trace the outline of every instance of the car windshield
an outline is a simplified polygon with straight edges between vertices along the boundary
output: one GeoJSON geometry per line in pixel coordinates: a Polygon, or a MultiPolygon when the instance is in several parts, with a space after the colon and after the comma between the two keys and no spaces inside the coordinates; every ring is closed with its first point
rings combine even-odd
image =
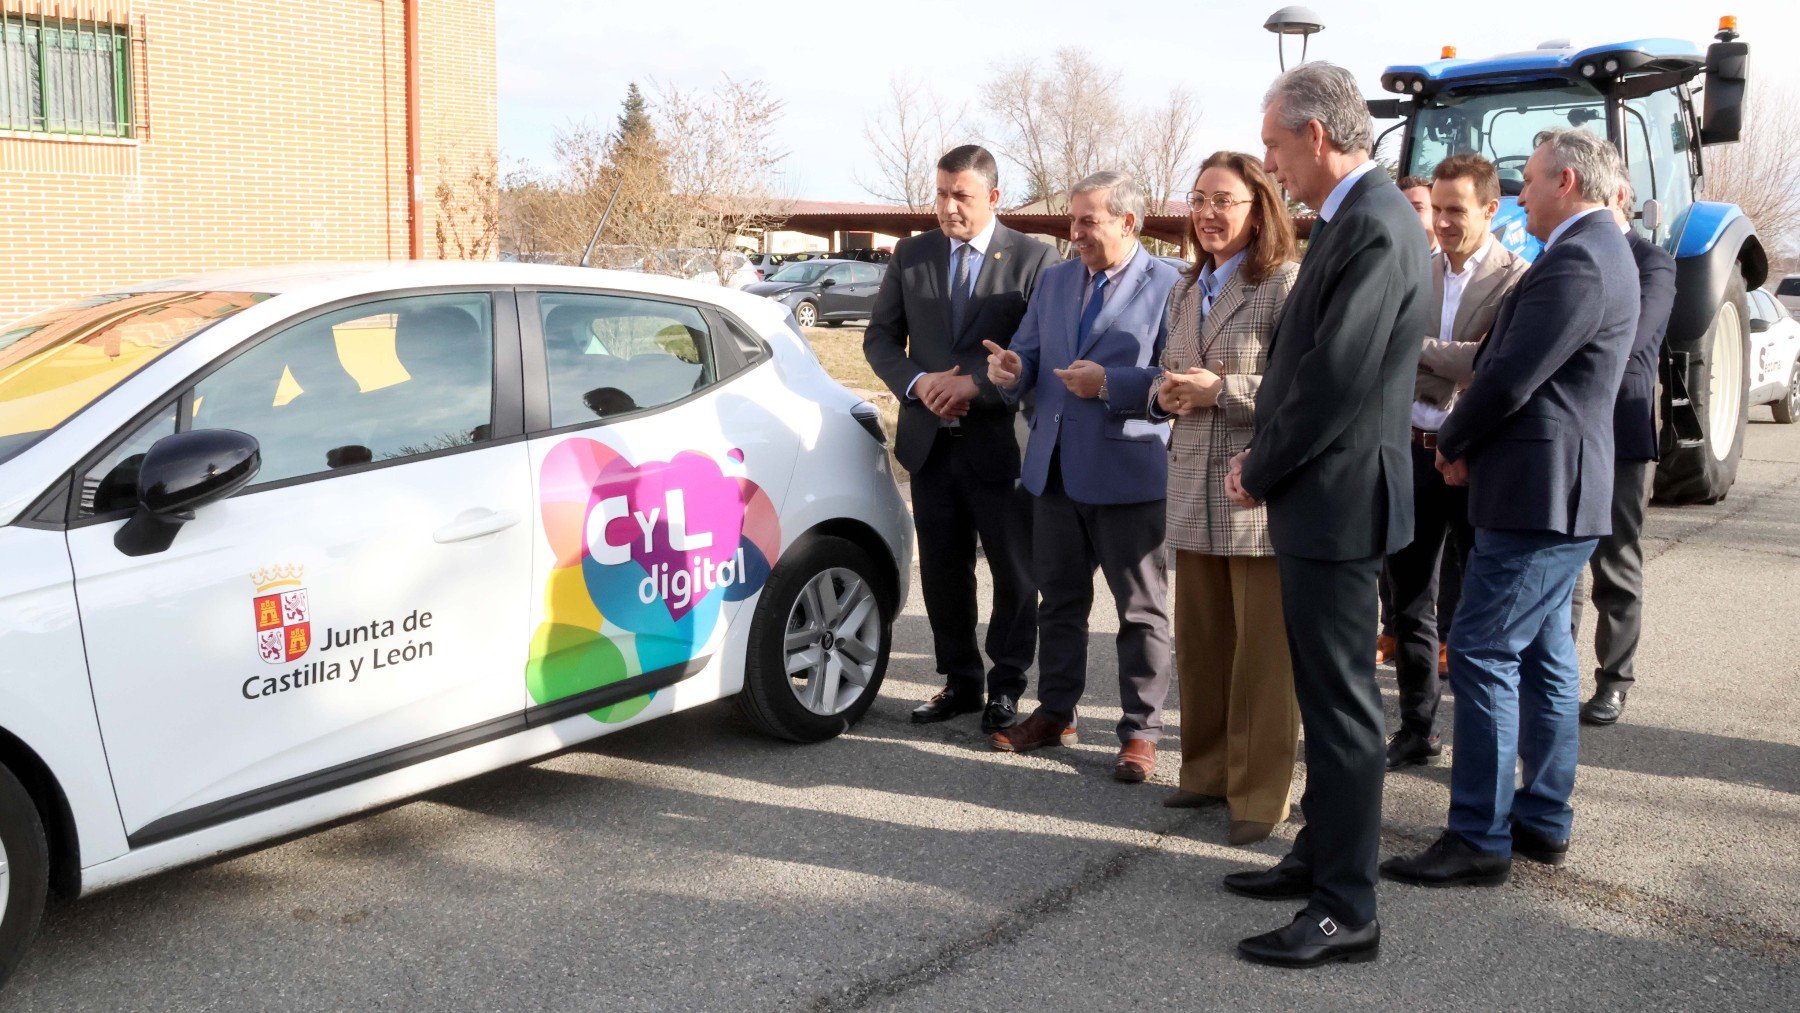
{"type": "Polygon", "coordinates": [[[160,291],[110,294],[87,299],[23,319],[0,335],[0,463],[8,460],[157,358],[210,325],[268,298],[264,294],[160,291]]]}
{"type": "Polygon", "coordinates": [[[1555,84],[1542,81],[1504,87],[1490,86],[1449,90],[1431,99],[1430,104],[1416,113],[1412,124],[1411,157],[1404,174],[1429,178],[1438,163],[1452,154],[1473,152],[1481,155],[1497,165],[1504,193],[1517,194],[1522,183],[1524,166],[1541,131],[1580,127],[1606,138],[1605,102],[1599,92],[1586,84],[1555,84]]]}
{"type": "Polygon", "coordinates": [[[768,279],[772,282],[793,283],[808,283],[815,280],[833,265],[827,262],[811,261],[810,262],[798,263],[784,267],[768,279]]]}

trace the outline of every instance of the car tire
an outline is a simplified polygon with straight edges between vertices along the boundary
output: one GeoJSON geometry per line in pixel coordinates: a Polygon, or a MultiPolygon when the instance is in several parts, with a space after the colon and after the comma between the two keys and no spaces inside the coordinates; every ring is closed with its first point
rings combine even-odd
{"type": "Polygon", "coordinates": [[[1770,403],[1774,421],[1781,424],[1793,424],[1800,415],[1800,362],[1797,362],[1790,375],[1787,392],[1784,398],[1770,403]]]}
{"type": "Polygon", "coordinates": [[[818,312],[816,304],[803,300],[795,305],[793,312],[798,325],[803,328],[810,328],[816,326],[818,322],[818,312]]]}
{"type": "Polygon", "coordinates": [[[37,808],[30,795],[8,769],[0,765],[0,986],[4,983],[21,961],[38,928],[48,889],[48,850],[42,822],[37,808]]]}
{"type": "Polygon", "coordinates": [[[844,539],[826,536],[808,540],[779,563],[761,592],[748,641],[744,685],[737,699],[740,712],[756,727],[774,737],[800,742],[819,742],[836,736],[856,723],[873,703],[884,677],[892,634],[892,606],[880,591],[875,564],[863,549],[844,539]]]}
{"type": "Polygon", "coordinates": [[[1710,325],[1697,344],[1684,349],[1702,366],[1689,393],[1703,429],[1704,441],[1697,447],[1674,447],[1664,451],[1656,468],[1652,495],[1657,502],[1673,504],[1712,504],[1723,500],[1734,483],[1748,425],[1750,342],[1748,298],[1742,276],[1733,276],[1710,325]]]}

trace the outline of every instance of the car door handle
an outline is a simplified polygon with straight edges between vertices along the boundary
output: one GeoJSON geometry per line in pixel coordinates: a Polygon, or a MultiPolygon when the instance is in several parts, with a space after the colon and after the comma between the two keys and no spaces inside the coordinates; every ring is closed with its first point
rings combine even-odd
{"type": "Polygon", "coordinates": [[[434,541],[441,544],[470,539],[498,532],[517,524],[521,518],[517,511],[509,510],[492,511],[488,510],[466,511],[456,520],[436,530],[433,534],[434,541]]]}

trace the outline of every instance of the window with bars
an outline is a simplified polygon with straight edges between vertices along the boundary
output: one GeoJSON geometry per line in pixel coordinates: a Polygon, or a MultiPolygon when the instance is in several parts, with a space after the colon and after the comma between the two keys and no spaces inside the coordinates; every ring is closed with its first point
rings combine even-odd
{"type": "Polygon", "coordinates": [[[129,31],[125,26],[50,17],[8,15],[0,21],[0,130],[128,138],[132,133],[130,101],[129,31]]]}

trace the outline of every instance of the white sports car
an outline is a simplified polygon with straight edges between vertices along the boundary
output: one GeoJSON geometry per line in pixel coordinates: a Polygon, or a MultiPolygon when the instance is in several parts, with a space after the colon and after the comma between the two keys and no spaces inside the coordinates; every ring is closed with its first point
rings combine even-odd
{"type": "Polygon", "coordinates": [[[291,832],[731,694],[760,727],[791,740],[824,740],[860,719],[879,690],[909,571],[912,526],[891,474],[877,411],[826,376],[781,306],[756,296],[654,276],[519,264],[409,264],[260,269],[202,275],[89,298],[24,320],[0,336],[0,981],[18,964],[50,889],[80,894],[291,832]]]}

